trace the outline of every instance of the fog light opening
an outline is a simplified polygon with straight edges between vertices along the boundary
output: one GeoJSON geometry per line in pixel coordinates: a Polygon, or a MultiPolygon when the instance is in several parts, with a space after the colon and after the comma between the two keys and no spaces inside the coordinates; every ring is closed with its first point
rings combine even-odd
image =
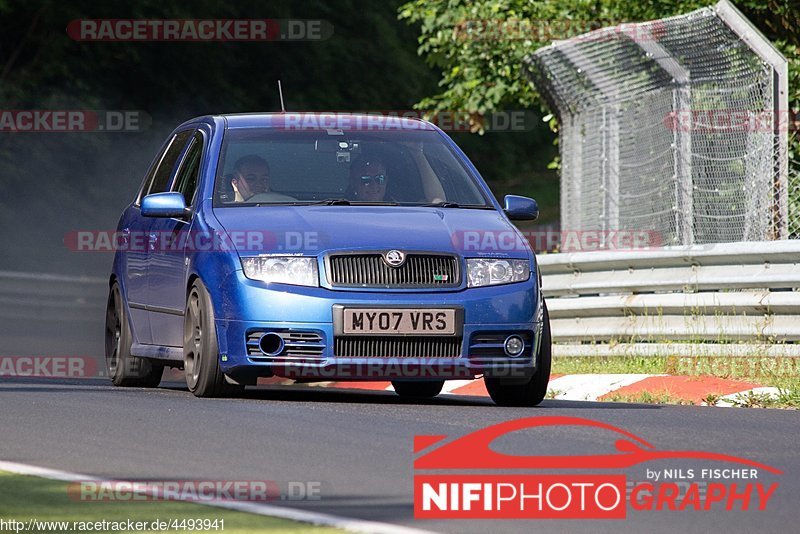
{"type": "Polygon", "coordinates": [[[523,339],[517,335],[512,335],[507,337],[504,343],[504,350],[507,355],[511,357],[516,357],[520,355],[525,348],[525,344],[523,339]]]}
{"type": "Polygon", "coordinates": [[[266,333],[259,339],[259,348],[264,355],[269,356],[275,356],[280,354],[284,349],[285,345],[282,337],[275,333],[266,333]]]}

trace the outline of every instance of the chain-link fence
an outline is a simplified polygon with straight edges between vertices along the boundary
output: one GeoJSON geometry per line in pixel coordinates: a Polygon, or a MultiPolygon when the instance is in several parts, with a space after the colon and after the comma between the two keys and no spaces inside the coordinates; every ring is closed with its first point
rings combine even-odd
{"type": "Polygon", "coordinates": [[[563,230],[598,231],[602,235],[618,231],[649,231],[659,234],[664,245],[800,238],[800,172],[788,173],[787,132],[789,125],[786,59],[726,0],[714,6],[656,21],[605,28],[544,47],[526,60],[528,75],[559,118],[561,161],[561,225],[563,230]]]}
{"type": "Polygon", "coordinates": [[[788,191],[787,211],[788,215],[788,237],[791,239],[800,239],[800,160],[793,160],[789,162],[788,191]]]}

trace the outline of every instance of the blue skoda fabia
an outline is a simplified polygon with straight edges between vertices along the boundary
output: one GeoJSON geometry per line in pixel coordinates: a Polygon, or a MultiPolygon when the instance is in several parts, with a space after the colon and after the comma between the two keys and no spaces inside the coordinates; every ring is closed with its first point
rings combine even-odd
{"type": "Polygon", "coordinates": [[[183,369],[189,390],[200,398],[235,394],[261,377],[279,376],[299,381],[391,380],[397,395],[426,399],[441,393],[445,380],[484,377],[490,397],[499,405],[534,406],[546,395],[551,363],[550,330],[533,251],[510,220],[531,220],[539,216],[535,200],[508,195],[501,207],[470,161],[447,135],[427,121],[355,114],[277,113],[209,116],[186,121],[169,136],[151,165],[140,190],[119,221],[105,332],[108,373],[116,386],[156,387],[166,366],[183,369]]]}

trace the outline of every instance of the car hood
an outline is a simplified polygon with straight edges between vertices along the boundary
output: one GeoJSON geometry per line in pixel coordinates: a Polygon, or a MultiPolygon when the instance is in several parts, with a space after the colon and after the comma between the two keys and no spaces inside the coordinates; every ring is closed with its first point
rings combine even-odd
{"type": "Polygon", "coordinates": [[[388,250],[393,249],[446,252],[475,257],[483,256],[516,258],[528,258],[529,249],[517,230],[501,214],[494,210],[447,208],[429,208],[394,206],[268,206],[216,208],[213,213],[222,225],[241,256],[253,256],[261,254],[284,254],[315,255],[335,250],[388,250]]]}

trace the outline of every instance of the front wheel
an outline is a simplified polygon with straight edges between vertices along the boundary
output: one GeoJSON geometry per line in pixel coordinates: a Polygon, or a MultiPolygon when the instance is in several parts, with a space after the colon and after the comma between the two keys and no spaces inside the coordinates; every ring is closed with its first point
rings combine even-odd
{"type": "Polygon", "coordinates": [[[444,380],[436,380],[434,381],[392,381],[393,388],[398,395],[402,397],[415,398],[432,398],[438,395],[444,387],[444,380]]]}
{"type": "Polygon", "coordinates": [[[227,383],[219,364],[219,351],[214,319],[214,314],[210,296],[204,286],[198,281],[192,286],[187,299],[184,327],[184,343],[183,347],[185,378],[189,390],[197,397],[217,397],[243,392],[243,386],[237,386],[227,383]]]}
{"type": "Polygon", "coordinates": [[[163,374],[163,365],[154,363],[147,359],[133,356],[131,350],[133,339],[126,311],[118,282],[114,282],[110,290],[107,305],[105,336],[105,358],[108,375],[115,386],[155,388],[159,385],[163,374]]]}
{"type": "Polygon", "coordinates": [[[539,405],[545,398],[550,375],[552,355],[552,347],[549,317],[546,305],[543,300],[543,318],[542,337],[539,352],[537,356],[537,368],[530,380],[521,384],[508,382],[506,379],[485,377],[486,388],[493,401],[499,406],[532,407],[539,405]]]}

